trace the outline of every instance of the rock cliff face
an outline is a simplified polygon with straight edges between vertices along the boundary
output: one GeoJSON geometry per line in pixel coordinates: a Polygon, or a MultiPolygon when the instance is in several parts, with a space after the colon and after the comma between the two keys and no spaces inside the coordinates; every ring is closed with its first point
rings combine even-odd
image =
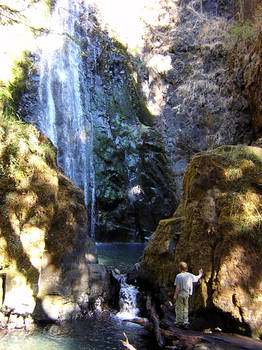
{"type": "Polygon", "coordinates": [[[224,329],[241,331],[256,337],[261,337],[262,332],[261,305],[261,276],[262,272],[261,255],[262,251],[261,218],[262,200],[261,189],[262,150],[258,147],[243,146],[224,146],[211,151],[200,153],[193,157],[185,173],[184,180],[183,220],[181,225],[178,229],[174,224],[178,219],[174,218],[169,221],[161,221],[155,235],[145,251],[142,265],[158,283],[159,286],[171,294],[173,290],[172,283],[177,272],[177,266],[180,260],[187,261],[193,273],[197,274],[198,269],[202,266],[205,272],[200,284],[195,289],[195,293],[191,300],[191,311],[196,318],[195,325],[205,327],[218,326],[224,329]],[[161,234],[161,249],[158,249],[159,235],[161,234]],[[182,228],[182,232],[178,239],[174,239],[182,228]],[[152,266],[152,261],[157,262],[152,266]]]}
{"type": "Polygon", "coordinates": [[[140,58],[143,63],[137,69],[142,91],[150,109],[155,116],[155,124],[162,136],[174,185],[175,196],[178,201],[182,198],[182,189],[183,175],[191,157],[198,152],[217,147],[224,144],[250,143],[252,136],[252,130],[247,99],[241,94],[233,94],[231,89],[235,89],[228,77],[227,61],[228,53],[227,41],[229,28],[227,18],[232,16],[232,1],[203,1],[203,12],[201,13],[198,0],[187,0],[185,1],[171,1],[162,6],[161,13],[158,23],[148,26],[145,36],[146,40],[145,48],[140,58]]]}
{"type": "Polygon", "coordinates": [[[110,39],[100,31],[94,31],[92,41],[96,42],[96,51],[98,57],[96,61],[95,73],[89,70],[92,65],[88,45],[84,46],[87,51],[85,65],[87,81],[95,81],[94,91],[92,95],[92,107],[96,112],[96,117],[93,128],[94,136],[94,167],[96,183],[96,221],[95,234],[98,241],[115,241],[143,240],[144,236],[150,235],[155,229],[159,220],[169,216],[174,209],[176,204],[172,190],[165,152],[160,135],[152,126],[152,117],[138,91],[137,84],[132,74],[136,74],[131,67],[130,59],[125,48],[114,40],[110,39]]]}
{"type": "MultiPolygon", "coordinates": [[[[253,144],[259,147],[235,146],[225,146],[193,156],[185,173],[183,183],[183,205],[170,219],[161,220],[145,251],[141,267],[141,276],[149,275],[146,280],[153,284],[160,294],[160,298],[172,297],[174,290],[173,284],[179,261],[184,260],[188,261],[191,271],[195,274],[202,265],[206,273],[200,284],[195,286],[195,294],[191,300],[192,322],[197,327],[219,327],[229,330],[236,330],[260,338],[262,333],[261,304],[261,276],[262,270],[261,257],[261,181],[260,177],[261,167],[261,138],[253,144]]],[[[203,53],[197,65],[199,70],[203,62],[202,78],[209,77],[219,69],[215,75],[216,93],[206,95],[210,98],[202,105],[209,110],[213,122],[225,106],[224,114],[231,124],[229,133],[232,143],[238,142],[250,144],[253,137],[261,137],[261,28],[257,21],[261,12],[260,1],[243,1],[239,2],[238,13],[243,21],[236,24],[233,30],[237,36],[233,49],[224,45],[223,33],[219,30],[221,42],[218,46],[217,36],[210,37],[211,27],[205,23],[204,28],[200,24],[204,17],[199,17],[198,24],[193,28],[207,33],[209,42],[205,42],[205,37],[200,38],[198,49],[203,53]],[[221,102],[224,97],[224,107],[212,111],[212,98],[218,95],[221,102]],[[232,53],[230,62],[232,71],[228,70],[228,77],[225,77],[226,70],[220,65],[230,53],[231,49],[232,53]],[[254,22],[243,22],[248,18],[254,22]],[[220,88],[224,81],[224,90],[220,88]],[[256,132],[252,137],[252,129],[256,132]],[[229,101],[226,96],[231,96],[229,101]]],[[[193,7],[187,6],[181,13],[185,21],[191,21],[189,12],[193,7]]],[[[199,137],[197,149],[201,150],[208,138],[199,137]]],[[[222,137],[224,128],[222,115],[220,127],[216,130],[222,137]]],[[[196,95],[199,103],[202,91],[195,89],[196,95]]],[[[217,20],[213,18],[211,21],[215,28],[217,20]]],[[[199,119],[201,116],[201,106],[198,105],[199,119]]],[[[192,92],[187,107],[192,104],[192,92]]],[[[207,135],[212,138],[212,126],[207,135]]],[[[194,143],[194,137],[184,148],[194,143]]],[[[166,119],[171,121],[170,116],[165,112],[166,119]]],[[[224,143],[228,142],[224,135],[218,143],[224,138],[224,143]]],[[[206,148],[212,149],[216,142],[206,148]]],[[[204,124],[200,124],[200,129],[205,128],[204,124]]],[[[187,75],[192,79],[194,75],[187,75]]]]}
{"type": "Polygon", "coordinates": [[[261,58],[262,52],[261,41],[262,39],[261,24],[262,4],[261,0],[242,0],[237,3],[236,9],[236,13],[238,20],[233,25],[231,29],[229,44],[230,51],[229,60],[230,64],[229,77],[233,83],[235,95],[242,96],[247,100],[252,122],[255,138],[261,137],[262,120],[261,113],[262,109],[261,100],[261,86],[262,82],[261,77],[261,58]]]}
{"type": "Polygon", "coordinates": [[[97,241],[118,241],[141,240],[152,233],[160,219],[170,216],[176,205],[171,185],[165,152],[159,132],[153,128],[153,118],[141,96],[126,47],[114,39],[109,37],[107,32],[102,30],[99,23],[101,19],[95,9],[81,5],[76,1],[70,0],[70,7],[64,19],[59,14],[64,2],[57,0],[56,21],[64,24],[60,29],[64,36],[45,38],[51,40],[61,40],[64,44],[54,52],[36,54],[35,62],[29,74],[24,95],[19,107],[19,115],[29,123],[33,123],[56,145],[58,164],[64,168],[65,174],[83,189],[92,229],[97,241]]]}
{"type": "Polygon", "coordinates": [[[104,267],[99,265],[97,261],[97,252],[93,241],[88,237],[87,224],[88,220],[82,191],[60,172],[56,165],[56,153],[51,143],[32,126],[27,126],[17,122],[11,122],[2,118],[0,124],[0,186],[1,190],[0,205],[0,281],[1,325],[5,326],[12,316],[12,323],[15,328],[20,317],[31,314],[38,320],[45,319],[61,320],[66,319],[88,307],[99,297],[107,297],[108,277],[104,267]]]}

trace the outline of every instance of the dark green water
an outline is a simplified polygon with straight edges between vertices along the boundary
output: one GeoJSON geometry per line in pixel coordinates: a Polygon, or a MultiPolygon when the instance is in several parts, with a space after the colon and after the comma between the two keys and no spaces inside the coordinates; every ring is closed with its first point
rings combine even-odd
{"type": "Polygon", "coordinates": [[[146,244],[140,243],[123,243],[98,243],[96,244],[98,252],[99,258],[99,263],[107,266],[112,269],[115,268],[119,269],[121,273],[127,273],[132,267],[138,261],[142,255],[146,244]]]}

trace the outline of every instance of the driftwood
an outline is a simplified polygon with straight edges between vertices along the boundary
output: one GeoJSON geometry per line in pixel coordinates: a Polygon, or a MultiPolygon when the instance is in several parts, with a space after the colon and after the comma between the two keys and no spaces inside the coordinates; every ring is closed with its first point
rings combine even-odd
{"type": "MultiPolygon", "coordinates": [[[[160,306],[159,310],[160,314],[158,316],[155,305],[151,298],[148,295],[146,305],[148,315],[148,319],[139,318],[132,320],[125,320],[127,321],[139,324],[155,334],[156,341],[160,349],[171,349],[195,350],[201,348],[208,350],[214,350],[218,349],[223,350],[228,349],[230,344],[231,348],[236,350],[237,349],[262,350],[262,345],[261,341],[257,341],[244,337],[235,336],[221,333],[208,334],[191,330],[186,330],[175,327],[175,316],[174,307],[170,301],[160,306]]],[[[129,343],[125,333],[126,340],[121,342],[128,350],[137,350],[129,343]]]]}
{"type": "MultiPolygon", "coordinates": [[[[175,327],[174,323],[175,321],[174,308],[172,303],[168,303],[161,305],[162,316],[161,321],[157,313],[155,305],[150,296],[147,296],[146,304],[146,308],[148,316],[148,320],[143,318],[138,318],[131,320],[125,320],[125,321],[134,323],[140,325],[153,332],[155,336],[159,348],[163,349],[172,349],[172,348],[189,350],[194,349],[195,346],[204,344],[206,350],[211,350],[215,349],[212,345],[206,338],[191,331],[183,330],[175,327]]],[[[124,332],[126,339],[125,341],[121,340],[122,344],[129,350],[136,350],[128,341],[127,337],[124,332]]]]}
{"type": "Polygon", "coordinates": [[[136,324],[137,324],[144,327],[145,328],[149,331],[153,331],[153,326],[151,322],[147,319],[143,318],[136,318],[132,319],[125,319],[124,322],[130,322],[136,324]]]}
{"type": "Polygon", "coordinates": [[[130,344],[126,335],[124,331],[123,333],[125,337],[125,340],[120,340],[121,342],[127,349],[132,350],[136,350],[136,348],[130,344]]]}

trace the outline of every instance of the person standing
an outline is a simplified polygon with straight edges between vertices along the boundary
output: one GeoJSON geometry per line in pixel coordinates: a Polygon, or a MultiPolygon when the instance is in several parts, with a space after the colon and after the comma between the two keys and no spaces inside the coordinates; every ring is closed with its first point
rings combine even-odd
{"type": "Polygon", "coordinates": [[[193,284],[199,281],[203,274],[203,268],[199,269],[199,274],[197,275],[188,272],[188,267],[186,262],[179,262],[179,269],[180,273],[176,276],[174,284],[175,286],[174,298],[175,302],[175,307],[176,319],[175,326],[180,327],[187,328],[189,327],[188,312],[188,302],[189,298],[193,293],[193,284]]]}

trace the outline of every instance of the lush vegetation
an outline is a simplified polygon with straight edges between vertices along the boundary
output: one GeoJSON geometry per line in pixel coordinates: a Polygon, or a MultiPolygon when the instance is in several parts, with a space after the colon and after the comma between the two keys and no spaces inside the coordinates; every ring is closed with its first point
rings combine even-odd
{"type": "Polygon", "coordinates": [[[238,3],[238,11],[237,11],[229,31],[228,41],[229,47],[234,54],[238,54],[239,56],[244,55],[250,52],[257,40],[258,36],[262,29],[262,4],[254,5],[254,1],[250,1],[249,5],[253,2],[253,6],[248,6],[248,2],[241,0],[238,3]]]}
{"type": "Polygon", "coordinates": [[[15,62],[12,70],[13,76],[12,80],[7,83],[0,81],[0,105],[2,109],[4,117],[10,119],[16,118],[17,114],[17,108],[22,96],[26,90],[26,79],[28,75],[29,70],[32,64],[29,52],[24,52],[23,57],[21,60],[15,62]]]}

